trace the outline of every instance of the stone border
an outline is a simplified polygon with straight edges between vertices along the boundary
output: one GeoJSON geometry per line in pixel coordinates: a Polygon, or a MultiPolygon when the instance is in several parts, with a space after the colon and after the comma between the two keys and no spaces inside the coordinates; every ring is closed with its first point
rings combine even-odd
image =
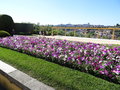
{"type": "Polygon", "coordinates": [[[14,89],[19,90],[30,90],[30,89],[16,80],[1,70],[0,71],[0,79],[1,81],[0,82],[2,85],[3,86],[7,89],[14,90],[12,89],[16,90],[14,89]]]}
{"type": "Polygon", "coordinates": [[[6,77],[6,79],[8,79],[10,83],[14,84],[15,88],[17,88],[16,85],[17,87],[18,85],[18,89],[13,89],[11,90],[18,90],[19,89],[20,90],[55,90],[55,89],[41,82],[40,82],[37,80],[33,78],[22,72],[7,64],[1,61],[0,62],[0,74],[1,78],[0,76],[1,81],[6,80],[2,78],[6,77]]]}

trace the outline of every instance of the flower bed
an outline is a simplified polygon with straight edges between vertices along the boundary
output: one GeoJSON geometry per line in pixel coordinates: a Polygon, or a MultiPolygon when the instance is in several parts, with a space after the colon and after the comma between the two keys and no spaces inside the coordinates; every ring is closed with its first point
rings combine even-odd
{"type": "Polygon", "coordinates": [[[59,40],[47,38],[40,37],[36,37],[18,36],[14,36],[12,37],[1,38],[0,41],[0,46],[5,47],[22,52],[33,55],[39,57],[44,58],[51,61],[64,65],[74,68],[76,68],[82,71],[98,75],[109,79],[115,81],[119,83],[120,81],[120,47],[115,47],[111,48],[104,45],[97,44],[91,43],[73,42],[68,41],[64,40],[59,40]]]}

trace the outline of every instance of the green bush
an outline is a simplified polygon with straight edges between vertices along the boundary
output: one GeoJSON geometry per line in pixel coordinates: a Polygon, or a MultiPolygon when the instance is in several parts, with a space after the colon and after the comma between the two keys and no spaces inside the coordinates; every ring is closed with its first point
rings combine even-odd
{"type": "Polygon", "coordinates": [[[58,30],[58,35],[65,35],[65,31],[63,30],[58,30]]]}
{"type": "MultiPolygon", "coordinates": [[[[70,31],[69,33],[68,31],[66,35],[69,36],[74,36],[74,31],[70,31]]],[[[75,36],[78,37],[80,35],[76,32],[75,31],[75,36]]]]}
{"type": "Polygon", "coordinates": [[[3,30],[9,32],[12,36],[13,34],[14,26],[14,22],[11,16],[7,15],[0,15],[0,30],[3,30]]]}
{"type": "Polygon", "coordinates": [[[0,37],[2,37],[11,36],[7,31],[1,30],[0,31],[0,37]]]}
{"type": "Polygon", "coordinates": [[[79,33],[79,37],[84,37],[86,36],[82,33],[79,33]]]}
{"type": "Polygon", "coordinates": [[[107,36],[102,36],[103,39],[109,39],[109,37],[107,36]]]}
{"type": "Polygon", "coordinates": [[[15,23],[15,33],[13,33],[18,35],[19,34],[25,35],[29,35],[33,33],[33,30],[34,28],[32,23],[15,23]]]}
{"type": "Polygon", "coordinates": [[[89,38],[93,38],[95,36],[93,32],[90,32],[86,34],[85,37],[89,38]]]}
{"type": "Polygon", "coordinates": [[[74,31],[69,31],[71,32],[67,32],[66,35],[69,36],[74,36],[74,31]]]}
{"type": "Polygon", "coordinates": [[[120,40],[120,37],[118,37],[117,40],[120,40]]]}

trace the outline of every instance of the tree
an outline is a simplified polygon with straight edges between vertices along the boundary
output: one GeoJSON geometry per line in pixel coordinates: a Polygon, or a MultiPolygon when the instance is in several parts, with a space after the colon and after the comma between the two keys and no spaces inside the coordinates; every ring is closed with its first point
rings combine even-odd
{"type": "Polygon", "coordinates": [[[120,27],[120,24],[116,24],[116,27],[120,27]]]}
{"type": "Polygon", "coordinates": [[[34,32],[35,34],[39,34],[40,28],[40,24],[38,23],[36,24],[34,24],[34,32]]]}

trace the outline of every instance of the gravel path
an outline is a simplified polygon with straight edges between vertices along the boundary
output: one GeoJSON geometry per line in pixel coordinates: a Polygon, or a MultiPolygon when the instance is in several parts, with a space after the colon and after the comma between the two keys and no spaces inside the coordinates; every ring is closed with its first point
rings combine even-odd
{"type": "Polygon", "coordinates": [[[74,41],[87,42],[97,43],[102,44],[120,44],[120,40],[104,39],[90,38],[81,37],[77,37],[65,36],[39,36],[42,37],[52,38],[59,39],[67,40],[74,41]]]}

